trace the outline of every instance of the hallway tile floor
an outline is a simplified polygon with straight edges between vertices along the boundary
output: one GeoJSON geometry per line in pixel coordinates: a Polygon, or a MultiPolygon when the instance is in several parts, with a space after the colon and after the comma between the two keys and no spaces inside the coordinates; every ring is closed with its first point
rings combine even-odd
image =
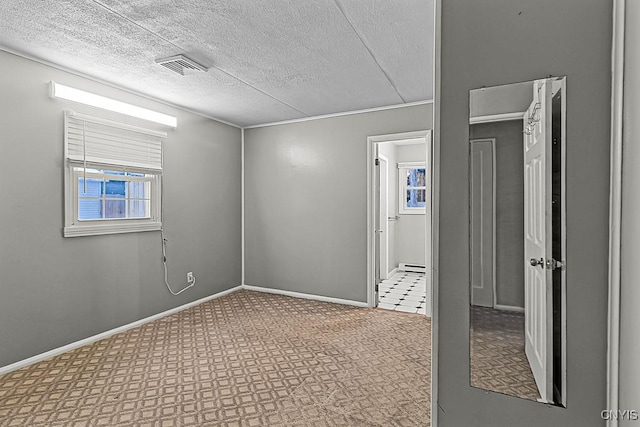
{"type": "Polygon", "coordinates": [[[426,278],[424,273],[418,273],[401,271],[397,271],[387,279],[382,281],[379,286],[379,298],[378,307],[380,308],[404,312],[426,314],[426,278]]]}

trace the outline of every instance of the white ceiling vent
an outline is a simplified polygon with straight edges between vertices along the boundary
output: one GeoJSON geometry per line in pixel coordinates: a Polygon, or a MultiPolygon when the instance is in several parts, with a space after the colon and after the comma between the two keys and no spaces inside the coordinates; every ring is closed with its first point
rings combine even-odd
{"type": "Polygon", "coordinates": [[[185,70],[201,71],[205,72],[209,69],[182,55],[177,55],[170,57],[156,60],[156,63],[160,64],[168,69],[181,75],[185,75],[185,70]]]}

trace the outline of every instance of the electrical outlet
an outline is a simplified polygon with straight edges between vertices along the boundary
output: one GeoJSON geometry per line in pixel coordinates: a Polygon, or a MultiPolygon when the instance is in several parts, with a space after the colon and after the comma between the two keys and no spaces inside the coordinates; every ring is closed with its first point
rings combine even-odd
{"type": "Polygon", "coordinates": [[[194,281],[194,277],[193,272],[188,272],[187,275],[187,281],[188,283],[192,283],[194,281]]]}

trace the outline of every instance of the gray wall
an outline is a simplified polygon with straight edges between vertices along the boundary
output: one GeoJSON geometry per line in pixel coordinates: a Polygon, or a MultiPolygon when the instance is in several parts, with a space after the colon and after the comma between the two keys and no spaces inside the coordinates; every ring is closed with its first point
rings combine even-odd
{"type": "Polygon", "coordinates": [[[487,0],[480,2],[461,0],[442,0],[441,43],[440,137],[439,288],[439,317],[438,415],[440,427],[479,426],[603,426],[599,413],[606,406],[607,284],[608,225],[612,2],[597,0],[487,0]],[[567,237],[567,351],[568,373],[567,408],[550,407],[534,402],[471,388],[469,384],[468,292],[469,271],[468,264],[469,244],[468,122],[470,89],[541,78],[551,75],[567,75],[567,237]]]}
{"type": "MultiPolygon", "coordinates": [[[[622,197],[621,252],[620,345],[619,409],[640,409],[640,341],[637,334],[640,329],[640,287],[638,283],[640,271],[640,220],[640,170],[637,166],[640,162],[640,147],[638,143],[638,135],[640,131],[640,124],[637,118],[640,113],[640,58],[637,47],[640,42],[640,1],[625,1],[626,16],[625,37],[624,113],[622,197]]],[[[622,427],[637,425],[638,421],[621,422],[622,427]]]]}
{"type": "Polygon", "coordinates": [[[524,307],[524,176],[523,153],[523,127],[522,120],[478,124],[470,126],[470,139],[495,138],[495,143],[494,147],[496,160],[495,164],[496,192],[496,231],[496,258],[495,262],[496,274],[496,304],[519,307],[524,307]]]}
{"type": "Polygon", "coordinates": [[[3,74],[0,80],[0,193],[2,197],[0,214],[0,367],[224,290],[239,285],[241,280],[240,225],[240,130],[235,128],[0,51],[3,74]],[[51,80],[177,116],[178,128],[170,131],[165,146],[164,191],[164,223],[166,231],[170,283],[176,288],[184,286],[186,271],[193,271],[197,278],[197,286],[176,297],[170,295],[163,281],[160,232],[151,232],[104,236],[63,238],[63,110],[68,109],[122,121],[121,115],[49,98],[47,83],[51,80]]]}
{"type": "Polygon", "coordinates": [[[506,86],[497,86],[484,88],[473,92],[470,96],[469,103],[470,113],[470,117],[486,116],[513,113],[524,113],[531,103],[533,96],[533,82],[527,81],[528,82],[517,83],[506,86]]]}
{"type": "MultiPolygon", "coordinates": [[[[397,261],[407,263],[425,265],[425,243],[426,219],[424,214],[399,214],[400,218],[397,222],[396,242],[397,261]]],[[[417,162],[426,160],[426,147],[423,143],[418,145],[398,145],[397,150],[397,162],[417,162]]],[[[396,176],[398,176],[397,164],[394,164],[396,176]]],[[[396,205],[400,202],[395,199],[396,205]]]]}
{"type": "Polygon", "coordinates": [[[367,136],[432,129],[432,104],[245,130],[245,245],[245,284],[366,302],[366,252],[367,187],[366,158],[367,136]]]}

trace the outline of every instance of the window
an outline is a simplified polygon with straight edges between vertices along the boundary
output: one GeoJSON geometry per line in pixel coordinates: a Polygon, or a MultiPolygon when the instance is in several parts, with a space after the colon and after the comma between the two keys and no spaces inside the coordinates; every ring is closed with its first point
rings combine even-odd
{"type": "Polygon", "coordinates": [[[85,170],[81,167],[74,167],[74,180],[77,184],[77,221],[142,218],[148,220],[151,216],[151,189],[157,179],[157,175],[131,172],[127,171],[113,171],[90,169],[85,170]]]}
{"type": "Polygon", "coordinates": [[[65,237],[159,230],[161,226],[161,207],[162,140],[167,134],[70,112],[65,113],[65,146],[66,160],[65,183],[65,237]]]}
{"type": "Polygon", "coordinates": [[[406,163],[398,163],[399,175],[399,214],[424,214],[427,202],[426,171],[425,162],[410,162],[406,163]]]}

